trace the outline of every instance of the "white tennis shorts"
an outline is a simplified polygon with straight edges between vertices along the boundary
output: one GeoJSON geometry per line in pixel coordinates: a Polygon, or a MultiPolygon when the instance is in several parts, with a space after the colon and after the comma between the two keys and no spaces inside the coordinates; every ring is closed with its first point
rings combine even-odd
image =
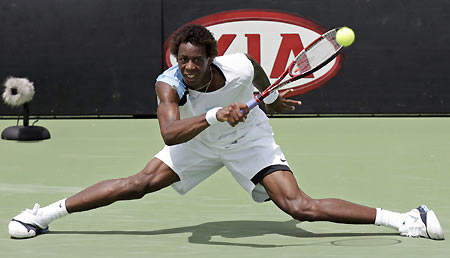
{"type": "Polygon", "coordinates": [[[268,199],[269,197],[264,188],[259,182],[253,183],[255,181],[254,177],[261,171],[267,167],[272,166],[281,170],[290,170],[285,157],[280,147],[276,144],[271,127],[268,124],[268,127],[259,129],[258,135],[264,137],[252,137],[253,139],[239,140],[227,146],[215,146],[210,144],[206,144],[194,138],[187,142],[178,145],[166,146],[155,156],[167,165],[179,176],[181,180],[171,185],[179,194],[184,194],[220,169],[224,166],[229,170],[235,179],[251,196],[257,202],[262,202],[268,199]]]}

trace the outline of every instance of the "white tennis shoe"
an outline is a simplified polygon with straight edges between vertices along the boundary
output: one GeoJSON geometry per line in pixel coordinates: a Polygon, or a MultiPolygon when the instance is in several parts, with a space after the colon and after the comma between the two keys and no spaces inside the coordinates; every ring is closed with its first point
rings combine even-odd
{"type": "Polygon", "coordinates": [[[410,211],[404,214],[403,221],[399,228],[400,233],[402,236],[415,237],[423,237],[438,240],[444,240],[444,233],[437,217],[433,211],[428,209],[425,205],[422,205],[417,208],[410,211]]]}
{"type": "Polygon", "coordinates": [[[8,226],[9,230],[9,233],[12,238],[30,238],[48,231],[48,226],[49,220],[45,218],[40,211],[40,205],[36,203],[32,210],[27,209],[16,216],[11,220],[8,226]]]}

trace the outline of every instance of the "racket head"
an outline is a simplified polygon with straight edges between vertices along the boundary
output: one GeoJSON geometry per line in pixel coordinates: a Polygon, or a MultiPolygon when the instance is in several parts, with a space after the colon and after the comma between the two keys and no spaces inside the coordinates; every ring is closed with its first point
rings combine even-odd
{"type": "Polygon", "coordinates": [[[340,52],[343,48],[336,40],[336,32],[341,28],[336,28],[331,30],[330,30],[320,36],[299,53],[294,59],[289,66],[276,81],[258,96],[258,100],[262,101],[266,97],[272,92],[292,82],[305,77],[317,71],[334,59],[340,52]],[[289,74],[291,78],[283,80],[286,75],[289,74]]]}
{"type": "Polygon", "coordinates": [[[292,77],[297,77],[297,79],[307,76],[321,68],[337,56],[343,47],[337,42],[336,37],[336,32],[341,28],[336,28],[331,30],[330,30],[319,37],[309,45],[296,56],[291,64],[288,69],[289,75],[292,77]]]}

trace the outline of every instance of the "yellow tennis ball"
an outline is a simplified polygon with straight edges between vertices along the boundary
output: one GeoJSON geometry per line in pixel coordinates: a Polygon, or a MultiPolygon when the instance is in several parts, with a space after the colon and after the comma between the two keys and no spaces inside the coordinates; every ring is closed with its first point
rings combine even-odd
{"type": "Polygon", "coordinates": [[[347,27],[343,27],[339,29],[336,34],[336,39],[339,44],[344,47],[348,47],[349,46],[354,42],[355,38],[355,34],[353,30],[351,28],[347,27]]]}

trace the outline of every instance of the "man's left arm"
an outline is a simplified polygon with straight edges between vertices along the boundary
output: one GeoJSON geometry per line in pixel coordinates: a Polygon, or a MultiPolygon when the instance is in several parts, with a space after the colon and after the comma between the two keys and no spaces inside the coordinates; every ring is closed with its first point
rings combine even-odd
{"type": "MultiPolygon", "coordinates": [[[[293,90],[288,90],[280,93],[278,97],[274,102],[270,104],[266,104],[266,109],[270,112],[282,113],[283,111],[290,110],[295,110],[295,107],[301,105],[301,102],[296,100],[288,99],[286,97],[287,94],[293,90]]],[[[252,64],[254,68],[254,72],[253,85],[261,92],[265,90],[266,88],[270,86],[270,82],[267,75],[259,63],[252,58],[251,56],[247,55],[252,64]]]]}

